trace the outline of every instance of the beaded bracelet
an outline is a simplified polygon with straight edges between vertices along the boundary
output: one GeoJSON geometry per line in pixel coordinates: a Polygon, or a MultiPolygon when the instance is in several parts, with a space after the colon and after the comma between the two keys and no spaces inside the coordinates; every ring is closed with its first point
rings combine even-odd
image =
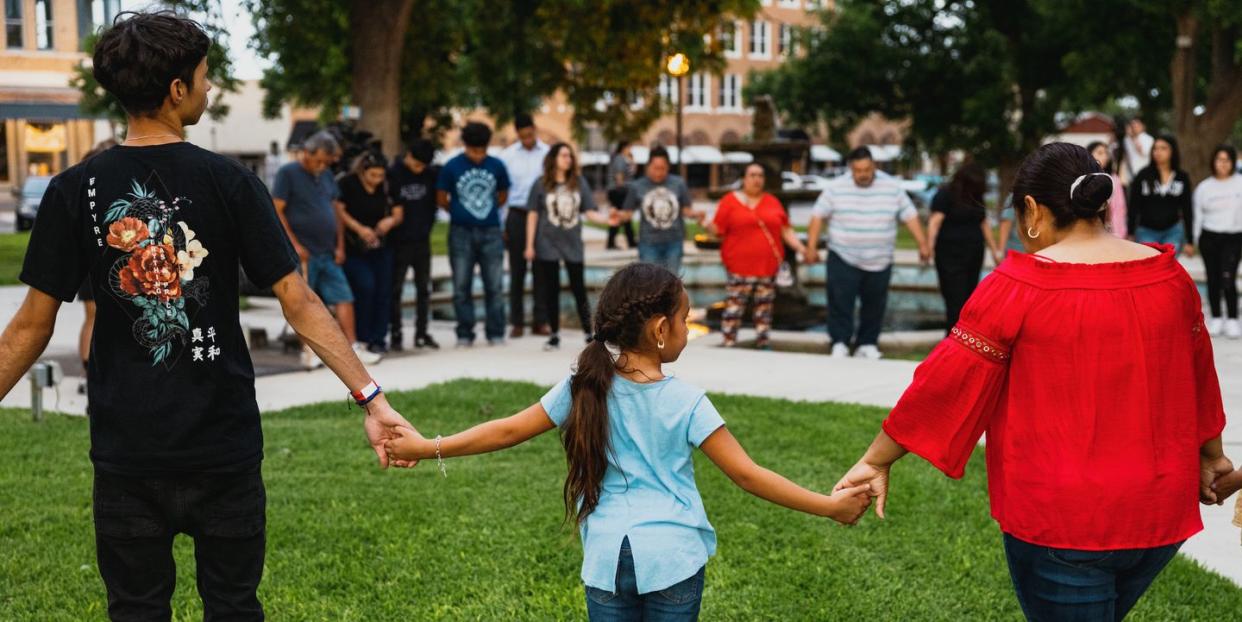
{"type": "Polygon", "coordinates": [[[438,434],[435,439],[435,450],[439,468],[441,473],[444,478],[447,478],[447,474],[445,464],[442,458],[441,451],[441,446],[442,436],[438,434]]]}

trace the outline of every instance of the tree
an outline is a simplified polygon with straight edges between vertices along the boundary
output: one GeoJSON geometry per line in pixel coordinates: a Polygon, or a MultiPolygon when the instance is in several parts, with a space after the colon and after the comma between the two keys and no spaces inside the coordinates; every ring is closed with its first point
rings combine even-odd
{"type": "Polygon", "coordinates": [[[1176,3],[1176,36],[1170,69],[1173,106],[1173,124],[1181,143],[1182,165],[1195,181],[1211,175],[1211,148],[1228,140],[1242,114],[1242,69],[1239,65],[1239,55],[1242,50],[1239,27],[1242,23],[1242,2],[1235,0],[1208,0],[1176,3]]]}

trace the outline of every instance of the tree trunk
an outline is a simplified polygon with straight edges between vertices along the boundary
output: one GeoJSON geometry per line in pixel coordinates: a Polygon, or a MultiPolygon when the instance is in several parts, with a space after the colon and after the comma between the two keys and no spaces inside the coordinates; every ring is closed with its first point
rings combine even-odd
{"type": "Polygon", "coordinates": [[[1195,115],[1196,102],[1195,93],[1198,74],[1196,49],[1202,41],[1199,20],[1192,6],[1186,6],[1177,17],[1177,32],[1176,47],[1171,65],[1171,76],[1173,88],[1173,123],[1179,142],[1182,167],[1196,183],[1211,174],[1211,151],[1215,145],[1225,142],[1231,135],[1234,125],[1242,114],[1242,74],[1234,58],[1238,37],[1238,30],[1214,24],[1211,30],[1212,64],[1206,100],[1202,114],[1195,115]]]}
{"type": "Polygon", "coordinates": [[[409,26],[414,0],[354,0],[351,4],[350,17],[351,43],[352,103],[360,108],[359,128],[370,132],[379,140],[386,155],[395,156],[400,150],[400,91],[401,63],[405,37],[409,26]]]}

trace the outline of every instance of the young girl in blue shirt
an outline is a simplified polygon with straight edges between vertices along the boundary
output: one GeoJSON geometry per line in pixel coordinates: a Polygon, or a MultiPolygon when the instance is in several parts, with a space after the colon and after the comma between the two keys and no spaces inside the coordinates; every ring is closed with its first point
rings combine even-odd
{"type": "Polygon", "coordinates": [[[512,416],[487,422],[455,435],[428,440],[409,428],[394,428],[386,449],[391,460],[412,461],[479,454],[512,447],[558,426],[567,456],[568,472],[563,491],[567,518],[579,525],[584,551],[581,576],[585,585],[589,617],[593,621],[623,619],[697,620],[702,596],[705,562],[715,552],[716,539],[695,483],[691,451],[698,446],[738,487],[773,503],[852,525],[872,502],[867,486],[848,488],[831,495],[814,493],[755,463],[735,439],[703,390],[662,373],[662,364],[676,361],[687,342],[688,297],[679,278],[660,266],[636,262],[617,272],[602,290],[594,320],[594,340],[580,353],[576,372],[556,385],[537,403],[512,416]]]}

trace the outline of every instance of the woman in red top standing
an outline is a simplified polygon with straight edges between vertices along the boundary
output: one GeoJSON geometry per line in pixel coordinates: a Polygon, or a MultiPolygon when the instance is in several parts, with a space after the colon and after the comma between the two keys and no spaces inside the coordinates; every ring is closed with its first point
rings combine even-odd
{"type": "Polygon", "coordinates": [[[1187,538],[1203,529],[1196,501],[1217,502],[1210,483],[1232,467],[1220,448],[1225,416],[1197,287],[1179,264],[1173,246],[1142,246],[1111,235],[1103,224],[1113,183],[1083,147],[1055,142],[1038,149],[1021,164],[1012,194],[1028,254],[1013,253],[977,288],[948,337],[927,358],[867,452],[837,486],[870,483],[882,519],[891,465],[908,452],[916,453],[953,478],[960,478],[975,445],[984,431],[992,513],[1004,534],[1004,546],[1019,603],[1030,620],[1121,620],[1187,538]]]}
{"type": "Polygon", "coordinates": [[[741,190],[728,193],[720,201],[713,220],[708,226],[709,231],[722,238],[721,255],[728,274],[727,287],[728,297],[722,318],[723,346],[730,347],[735,345],[747,299],[753,297],[754,303],[753,320],[757,334],[756,348],[767,348],[775,293],[775,278],[785,258],[784,242],[801,254],[805,249],[790,224],[785,210],[775,197],[764,191],[765,173],[763,166],[752,162],[745,168],[741,190]]]}

